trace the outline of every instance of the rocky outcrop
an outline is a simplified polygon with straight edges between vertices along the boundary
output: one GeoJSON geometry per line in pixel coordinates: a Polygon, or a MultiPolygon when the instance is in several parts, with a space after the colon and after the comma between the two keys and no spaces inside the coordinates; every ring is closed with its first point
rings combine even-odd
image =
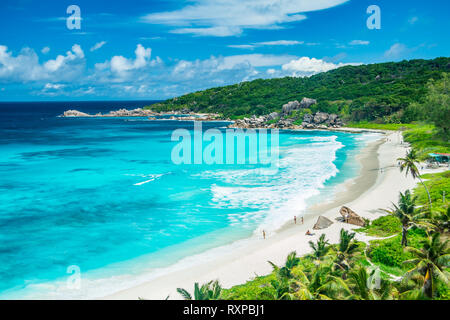
{"type": "Polygon", "coordinates": [[[340,213],[343,218],[345,223],[347,223],[363,227],[366,223],[364,219],[362,218],[352,210],[349,208],[345,206],[344,206],[340,209],[340,213]]]}
{"type": "Polygon", "coordinates": [[[287,115],[291,114],[294,110],[300,109],[300,103],[297,101],[292,101],[282,106],[282,114],[287,115]]]}
{"type": "MultiPolygon", "coordinates": [[[[266,122],[270,120],[271,119],[270,115],[257,117],[255,115],[250,118],[245,118],[241,120],[236,120],[232,126],[234,127],[243,128],[262,128],[267,126],[266,122]]],[[[276,116],[275,118],[272,119],[276,119],[276,116]]]]}
{"type": "Polygon", "coordinates": [[[306,98],[305,96],[300,103],[297,100],[288,102],[288,103],[282,106],[282,114],[285,115],[290,115],[294,110],[305,109],[309,108],[313,105],[317,103],[318,102],[314,99],[306,98]]]}
{"type": "Polygon", "coordinates": [[[272,112],[274,113],[270,113],[267,117],[267,120],[270,121],[277,119],[280,117],[280,114],[276,112],[272,112]]]}
{"type": "Polygon", "coordinates": [[[318,102],[314,99],[306,98],[307,97],[303,98],[301,102],[300,103],[300,108],[306,109],[304,108],[311,108],[309,107],[317,103],[318,102]]]}
{"type": "MultiPolygon", "coordinates": [[[[318,102],[316,100],[308,98],[303,98],[301,102],[295,101],[291,101],[283,105],[281,113],[273,112],[267,115],[256,117],[258,116],[253,116],[250,118],[245,118],[241,120],[237,120],[231,125],[228,127],[239,128],[266,128],[273,129],[271,128],[290,129],[321,129],[338,128],[344,125],[339,117],[335,114],[330,114],[322,112],[318,112],[314,114],[308,113],[304,114],[303,119],[296,118],[292,111],[303,109],[307,109],[318,102]],[[293,124],[298,122],[302,120],[301,125],[293,124]]],[[[306,110],[304,111],[308,112],[310,111],[306,110]]]]}
{"type": "Polygon", "coordinates": [[[151,110],[139,108],[131,110],[124,109],[120,109],[116,111],[112,111],[107,114],[106,114],[102,116],[109,117],[142,117],[149,116],[154,114],[151,110]]]}
{"type": "Polygon", "coordinates": [[[275,112],[268,115],[258,117],[254,116],[247,118],[237,120],[228,127],[237,128],[266,128],[273,129],[271,128],[290,129],[323,129],[338,128],[344,124],[337,115],[319,112],[315,114],[305,114],[301,125],[296,125],[294,124],[298,119],[288,117],[282,114],[279,114],[275,112]],[[274,122],[274,120],[278,119],[278,121],[274,123],[274,122]]]}
{"type": "Polygon", "coordinates": [[[89,117],[92,116],[86,113],[81,112],[77,110],[66,110],[61,117],[89,117]]]}
{"type": "Polygon", "coordinates": [[[315,124],[320,124],[324,123],[328,120],[329,116],[327,113],[319,112],[318,112],[314,115],[313,120],[315,124]]]}
{"type": "Polygon", "coordinates": [[[315,113],[317,114],[305,114],[304,117],[302,125],[303,126],[308,129],[313,128],[321,128],[325,127],[326,128],[330,127],[333,128],[337,128],[343,126],[343,123],[339,117],[335,114],[331,114],[320,112],[315,113]]]}
{"type": "Polygon", "coordinates": [[[104,114],[100,113],[94,114],[89,114],[75,110],[68,110],[63,113],[60,117],[142,117],[153,116],[154,112],[150,110],[146,109],[138,108],[137,109],[129,110],[125,109],[121,109],[104,114]]]}

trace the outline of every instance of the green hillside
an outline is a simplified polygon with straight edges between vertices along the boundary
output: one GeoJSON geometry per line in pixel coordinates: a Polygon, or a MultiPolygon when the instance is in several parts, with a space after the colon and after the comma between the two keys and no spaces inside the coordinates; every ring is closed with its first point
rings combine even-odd
{"type": "Polygon", "coordinates": [[[261,79],[223,87],[214,88],[189,94],[151,106],[156,111],[162,111],[187,109],[196,112],[220,113],[227,117],[236,118],[246,116],[267,114],[274,111],[280,111],[283,104],[293,100],[300,100],[304,97],[317,99],[318,104],[314,106],[312,112],[319,111],[340,114],[346,121],[380,121],[388,123],[394,123],[398,122],[407,123],[416,120],[414,110],[407,107],[414,102],[422,102],[427,91],[427,82],[431,79],[440,79],[442,72],[450,72],[450,58],[439,58],[432,60],[417,60],[356,66],[347,66],[307,78],[298,78],[288,77],[277,79],[261,79]]]}

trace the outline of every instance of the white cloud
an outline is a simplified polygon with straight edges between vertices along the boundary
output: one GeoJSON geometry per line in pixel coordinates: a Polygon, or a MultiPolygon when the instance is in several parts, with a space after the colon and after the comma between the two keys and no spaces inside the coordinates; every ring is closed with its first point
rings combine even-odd
{"type": "Polygon", "coordinates": [[[46,54],[50,52],[50,48],[48,47],[44,47],[43,49],[42,47],[41,53],[46,54]]]}
{"type": "Polygon", "coordinates": [[[65,85],[63,84],[59,84],[47,83],[44,87],[43,91],[52,90],[58,90],[65,87],[65,85]]]}
{"type": "Polygon", "coordinates": [[[79,59],[83,59],[84,57],[84,53],[80,46],[76,44],[72,46],[72,51],[68,51],[65,56],[61,55],[59,55],[53,60],[49,60],[45,63],[44,64],[44,68],[50,72],[54,72],[60,69],[65,67],[70,62],[79,59]]]}
{"type": "Polygon", "coordinates": [[[354,46],[359,45],[369,45],[370,43],[370,41],[360,40],[354,40],[349,43],[349,44],[354,46]]]}
{"type": "Polygon", "coordinates": [[[396,43],[390,47],[384,54],[385,58],[392,59],[396,59],[400,58],[410,51],[409,50],[404,44],[398,43],[396,43]]]}
{"type": "Polygon", "coordinates": [[[18,55],[14,56],[12,52],[8,51],[8,47],[0,45],[0,79],[10,82],[21,82],[45,80],[51,79],[53,81],[69,80],[74,78],[81,74],[85,66],[84,53],[80,46],[76,44],[74,44],[71,51],[67,51],[66,55],[58,55],[55,59],[46,61],[45,63],[41,64],[35,51],[29,48],[22,49],[18,55]]]}
{"type": "Polygon", "coordinates": [[[103,63],[99,63],[95,65],[97,70],[103,70],[109,68],[114,73],[123,74],[123,73],[131,70],[138,69],[145,67],[149,62],[151,57],[151,48],[147,48],[147,49],[140,44],[138,44],[135,51],[135,59],[129,59],[122,56],[113,56],[110,61],[107,61],[103,63]]]}
{"type": "Polygon", "coordinates": [[[231,48],[244,49],[254,49],[255,47],[255,45],[252,45],[244,44],[242,45],[229,45],[227,46],[231,48]]]}
{"type": "Polygon", "coordinates": [[[262,29],[281,28],[282,24],[304,20],[306,17],[303,13],[326,9],[339,5],[349,0],[249,0],[245,1],[237,0],[194,0],[179,10],[153,13],[144,16],[142,20],[147,23],[165,25],[176,28],[170,32],[186,34],[192,34],[198,36],[233,36],[242,34],[244,29],[262,29]]]}
{"type": "Polygon", "coordinates": [[[355,63],[348,64],[340,63],[336,64],[319,59],[306,57],[303,57],[296,60],[293,60],[287,63],[282,66],[282,70],[289,75],[297,77],[308,76],[315,74],[332,70],[343,66],[350,65],[359,65],[355,63]]]}
{"type": "Polygon", "coordinates": [[[278,40],[276,41],[272,41],[262,42],[256,43],[256,45],[267,46],[286,46],[299,45],[304,43],[303,41],[287,40],[278,40]]]}
{"type": "Polygon", "coordinates": [[[191,34],[197,36],[210,36],[225,37],[229,36],[238,35],[242,33],[242,29],[233,27],[223,26],[217,26],[219,27],[197,28],[182,28],[176,29],[171,31],[171,33],[178,34],[191,34]]]}
{"type": "Polygon", "coordinates": [[[248,64],[254,67],[260,67],[279,66],[284,64],[297,57],[290,55],[281,55],[259,54],[247,54],[245,55],[240,55],[228,56],[223,58],[223,63],[219,68],[225,69],[229,69],[233,68],[237,65],[242,64],[248,64]]]}
{"type": "Polygon", "coordinates": [[[260,78],[268,78],[288,76],[309,76],[316,73],[330,70],[345,65],[341,63],[337,64],[318,59],[305,57],[301,58],[293,55],[251,54],[212,57],[201,60],[168,60],[167,64],[158,57],[152,58],[152,49],[137,44],[133,58],[115,54],[103,63],[97,63],[93,69],[87,69],[84,52],[79,45],[73,45],[71,50],[50,60],[39,62],[38,56],[32,49],[26,48],[16,55],[9,51],[7,47],[0,45],[0,83],[24,83],[24,88],[29,88],[32,94],[53,96],[82,97],[87,95],[101,97],[165,98],[217,86],[227,85],[260,78]],[[33,92],[33,87],[42,88],[33,92]],[[26,84],[33,81],[33,85],[26,84]]]}
{"type": "Polygon", "coordinates": [[[92,47],[90,49],[91,53],[92,52],[97,50],[104,46],[107,42],[106,41],[102,41],[97,43],[92,47]]]}
{"type": "Polygon", "coordinates": [[[276,40],[276,41],[256,42],[256,43],[240,45],[229,45],[228,47],[234,48],[245,49],[254,49],[255,47],[270,46],[287,46],[300,45],[304,43],[303,41],[289,40],[276,40]]]}

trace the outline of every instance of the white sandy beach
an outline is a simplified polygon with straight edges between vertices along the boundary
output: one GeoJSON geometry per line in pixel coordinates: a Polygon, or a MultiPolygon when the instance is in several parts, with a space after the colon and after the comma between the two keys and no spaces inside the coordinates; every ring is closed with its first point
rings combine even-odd
{"type": "MultiPolygon", "coordinates": [[[[359,156],[362,166],[360,175],[352,181],[344,185],[331,203],[321,204],[309,209],[303,225],[291,222],[275,234],[270,234],[265,241],[261,238],[247,240],[235,245],[232,250],[222,248],[218,248],[211,254],[206,256],[215,257],[210,259],[205,259],[205,254],[198,259],[199,263],[195,265],[185,266],[181,264],[170,272],[138,286],[118,292],[104,299],[164,299],[169,295],[171,299],[182,299],[176,291],[177,286],[192,291],[195,282],[203,283],[212,280],[218,279],[224,288],[244,283],[258,275],[269,274],[273,268],[266,262],[270,260],[277,264],[282,264],[289,253],[295,250],[300,256],[310,252],[308,241],[315,240],[324,232],[331,243],[337,243],[339,238],[339,232],[341,228],[350,229],[357,227],[334,220],[340,215],[339,210],[342,205],[348,206],[361,216],[373,220],[384,213],[379,208],[387,208],[398,199],[398,193],[414,187],[416,183],[411,177],[407,177],[399,171],[396,159],[405,155],[408,146],[400,143],[402,138],[399,132],[390,132],[381,140],[372,144],[363,150],[359,156]],[[328,228],[317,231],[311,230],[319,215],[327,217],[335,223],[328,228]],[[308,229],[316,235],[306,237],[305,233],[308,229]]],[[[363,241],[371,240],[366,236],[357,233],[357,239],[363,241]]],[[[191,262],[196,257],[191,257],[191,262]]]]}

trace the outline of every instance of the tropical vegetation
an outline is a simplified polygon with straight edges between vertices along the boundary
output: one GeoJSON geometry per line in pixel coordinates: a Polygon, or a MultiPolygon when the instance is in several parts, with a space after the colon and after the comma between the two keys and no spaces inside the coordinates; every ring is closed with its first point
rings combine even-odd
{"type": "Polygon", "coordinates": [[[347,66],[309,77],[288,77],[276,79],[262,79],[221,87],[213,88],[184,95],[151,106],[155,111],[186,110],[197,112],[217,113],[234,119],[246,116],[267,114],[280,111],[283,105],[290,101],[300,100],[306,97],[316,99],[318,103],[310,107],[309,113],[319,111],[338,114],[347,122],[367,121],[381,123],[408,123],[430,117],[428,118],[447,135],[450,116],[448,104],[448,76],[444,73],[449,71],[450,58],[443,57],[432,60],[416,60],[354,66],[347,66]]]}
{"type": "Polygon", "coordinates": [[[222,288],[217,281],[202,285],[196,284],[194,290],[194,297],[184,289],[177,289],[184,299],[268,300],[433,300],[448,300],[450,296],[450,259],[449,222],[450,210],[446,200],[441,197],[442,188],[447,190],[450,186],[449,171],[424,176],[424,185],[420,184],[412,191],[408,190],[399,194],[398,202],[385,211],[389,213],[370,222],[363,228],[356,230],[379,238],[368,243],[358,242],[355,238],[355,232],[341,229],[339,243],[331,245],[323,233],[316,241],[309,242],[312,252],[302,257],[298,257],[296,252],[291,252],[281,267],[270,261],[273,272],[264,276],[258,276],[244,284],[227,289],[222,288]],[[428,197],[425,191],[425,185],[431,190],[430,196],[434,206],[428,206],[428,197]]]}

